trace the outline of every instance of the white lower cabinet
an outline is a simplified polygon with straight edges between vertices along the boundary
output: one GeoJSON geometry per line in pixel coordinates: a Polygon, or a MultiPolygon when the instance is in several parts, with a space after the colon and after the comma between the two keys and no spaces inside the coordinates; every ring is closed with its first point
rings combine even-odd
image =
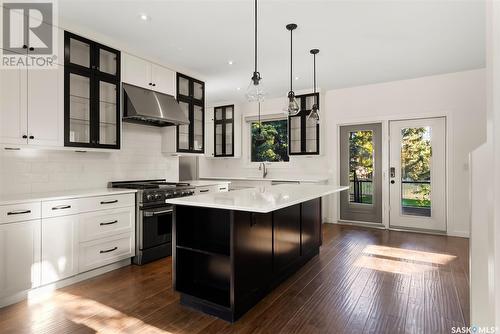
{"type": "Polygon", "coordinates": [[[0,297],[6,297],[38,286],[39,282],[39,271],[38,264],[40,260],[40,220],[32,220],[19,222],[3,224],[0,221],[0,297]]]}
{"type": "Polygon", "coordinates": [[[82,272],[86,271],[132,257],[134,254],[134,239],[132,233],[128,233],[122,234],[107,238],[95,240],[80,244],[79,253],[79,271],[82,272]]]}
{"type": "Polygon", "coordinates": [[[78,273],[78,229],[79,215],[71,215],[67,216],[44,219],[42,221],[42,250],[41,275],[42,285],[55,282],[62,279],[72,276],[78,273]]]}

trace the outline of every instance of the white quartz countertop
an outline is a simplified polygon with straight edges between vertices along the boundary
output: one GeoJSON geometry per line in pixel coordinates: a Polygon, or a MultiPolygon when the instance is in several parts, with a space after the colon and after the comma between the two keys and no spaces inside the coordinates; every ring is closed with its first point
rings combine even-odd
{"type": "Polygon", "coordinates": [[[200,195],[166,200],[166,203],[178,205],[212,208],[262,213],[266,213],[328,195],[349,189],[347,186],[317,185],[311,184],[282,184],[280,185],[268,186],[244,189],[227,192],[215,193],[211,193],[200,195]]]}
{"type": "Polygon", "coordinates": [[[203,177],[202,180],[227,180],[250,181],[268,181],[273,182],[271,181],[280,182],[298,182],[315,183],[319,183],[328,181],[328,177],[317,177],[319,178],[309,177],[305,178],[299,177],[285,177],[281,178],[269,177],[264,178],[260,177],[250,177],[240,176],[242,177],[236,176],[227,177],[217,176],[213,176],[209,177],[203,177]]]}
{"type": "Polygon", "coordinates": [[[63,191],[45,192],[39,193],[17,194],[4,194],[0,195],[0,205],[4,205],[35,202],[43,201],[67,199],[111,195],[131,193],[138,192],[134,189],[125,189],[103,188],[97,189],[71,190],[63,191]]]}
{"type": "Polygon", "coordinates": [[[231,182],[232,181],[220,179],[222,180],[195,180],[179,181],[182,183],[188,183],[192,186],[196,187],[213,186],[213,185],[230,184],[231,182]]]}

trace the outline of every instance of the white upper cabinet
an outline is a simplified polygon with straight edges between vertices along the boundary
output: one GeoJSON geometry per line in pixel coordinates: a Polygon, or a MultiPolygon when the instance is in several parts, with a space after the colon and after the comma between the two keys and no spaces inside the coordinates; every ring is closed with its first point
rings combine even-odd
{"type": "Polygon", "coordinates": [[[64,111],[63,98],[63,86],[64,82],[63,67],[59,65],[56,69],[27,69],[21,67],[17,69],[2,69],[0,79],[0,144],[55,146],[63,146],[64,111]]]}
{"type": "Polygon", "coordinates": [[[28,92],[27,96],[28,116],[28,143],[32,145],[51,146],[64,146],[64,98],[63,94],[64,90],[64,71],[62,65],[57,69],[34,69],[28,71],[28,92]]]}
{"type": "Polygon", "coordinates": [[[153,90],[170,95],[175,95],[175,72],[169,69],[152,63],[145,60],[126,53],[123,53],[122,79],[124,83],[127,83],[144,88],[153,90]]]}
{"type": "Polygon", "coordinates": [[[9,144],[27,144],[27,123],[26,100],[25,91],[27,75],[27,68],[19,67],[15,69],[0,69],[0,143],[9,144]]]}

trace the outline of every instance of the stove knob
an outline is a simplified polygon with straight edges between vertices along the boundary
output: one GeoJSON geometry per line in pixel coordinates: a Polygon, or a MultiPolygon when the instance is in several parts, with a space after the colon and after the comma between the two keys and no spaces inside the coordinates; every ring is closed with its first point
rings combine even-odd
{"type": "Polygon", "coordinates": [[[162,196],[160,195],[162,194],[155,194],[154,198],[156,199],[154,200],[160,200],[162,196]]]}
{"type": "Polygon", "coordinates": [[[151,201],[153,199],[153,195],[151,194],[147,194],[146,196],[146,200],[149,201],[151,201]]]}

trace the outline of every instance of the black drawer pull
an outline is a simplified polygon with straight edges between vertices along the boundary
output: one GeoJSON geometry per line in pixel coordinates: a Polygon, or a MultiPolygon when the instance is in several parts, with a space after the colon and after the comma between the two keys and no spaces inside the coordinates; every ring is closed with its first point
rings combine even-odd
{"type": "Polygon", "coordinates": [[[20,210],[18,211],[12,211],[7,213],[7,215],[14,215],[23,214],[27,214],[31,213],[31,210],[20,210]]]}
{"type": "Polygon", "coordinates": [[[71,205],[60,205],[62,206],[57,206],[52,208],[52,210],[60,210],[67,209],[71,208],[71,205]]]}
{"type": "Polygon", "coordinates": [[[114,247],[114,248],[107,250],[101,250],[100,252],[101,254],[106,253],[112,252],[118,249],[118,247],[114,247]]]}
{"type": "Polygon", "coordinates": [[[219,188],[220,191],[224,191],[228,189],[226,188],[219,188]]]}
{"type": "Polygon", "coordinates": [[[111,222],[101,223],[100,222],[100,226],[103,226],[110,225],[118,223],[118,220],[115,220],[111,222]]]}
{"type": "Polygon", "coordinates": [[[203,189],[205,190],[200,190],[200,193],[204,193],[209,192],[209,189],[203,189]]]}
{"type": "Polygon", "coordinates": [[[101,201],[100,203],[101,205],[110,204],[116,203],[119,201],[117,200],[114,200],[110,201],[101,201]]]}

